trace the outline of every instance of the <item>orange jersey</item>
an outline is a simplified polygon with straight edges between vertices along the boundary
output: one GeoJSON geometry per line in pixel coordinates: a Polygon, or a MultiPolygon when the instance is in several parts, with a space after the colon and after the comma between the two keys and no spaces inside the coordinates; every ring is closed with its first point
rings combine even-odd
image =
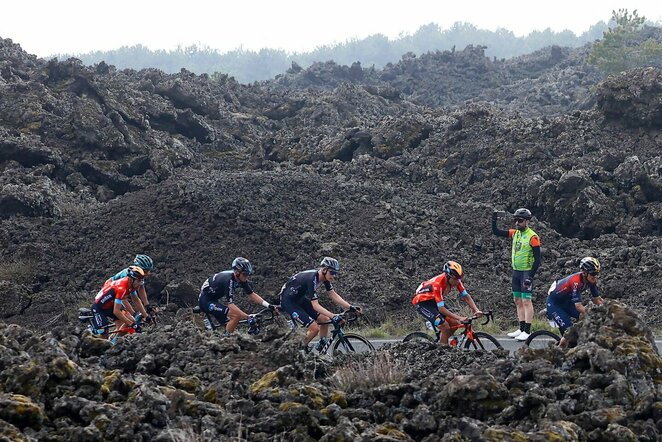
{"type": "Polygon", "coordinates": [[[108,279],[104,284],[101,290],[97,294],[94,302],[99,305],[100,305],[103,310],[112,310],[115,300],[121,301],[127,298],[130,292],[133,291],[132,284],[132,279],[128,277],[125,277],[114,281],[112,279],[108,279]]]}
{"type": "MultiPolygon", "coordinates": [[[[448,295],[452,287],[450,285],[447,280],[448,276],[445,272],[441,274],[436,276],[435,277],[420,284],[412,301],[414,305],[424,301],[434,300],[439,308],[444,306],[444,296],[448,295]]],[[[468,294],[461,281],[459,281],[456,287],[461,296],[465,296],[468,294]]]]}

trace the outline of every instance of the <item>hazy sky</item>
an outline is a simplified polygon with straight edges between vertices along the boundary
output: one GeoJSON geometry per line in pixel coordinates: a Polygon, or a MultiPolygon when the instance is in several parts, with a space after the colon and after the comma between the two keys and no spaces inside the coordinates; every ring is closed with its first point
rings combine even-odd
{"type": "Polygon", "coordinates": [[[396,39],[401,33],[412,33],[422,25],[433,22],[446,29],[456,22],[470,22],[481,28],[493,30],[500,27],[512,30],[517,35],[526,35],[532,30],[550,28],[557,31],[566,29],[581,33],[600,20],[608,21],[612,10],[626,7],[654,21],[662,21],[662,1],[642,0],[520,0],[427,0],[406,0],[398,2],[386,0],[267,0],[202,1],[198,0],[163,1],[145,0],[13,0],[4,2],[0,8],[0,37],[12,39],[30,53],[43,56],[59,53],[82,53],[94,50],[109,50],[125,45],[143,44],[153,49],[173,49],[180,45],[198,44],[225,51],[240,47],[253,50],[265,47],[284,49],[290,51],[309,51],[320,45],[336,43],[377,33],[396,39]]]}

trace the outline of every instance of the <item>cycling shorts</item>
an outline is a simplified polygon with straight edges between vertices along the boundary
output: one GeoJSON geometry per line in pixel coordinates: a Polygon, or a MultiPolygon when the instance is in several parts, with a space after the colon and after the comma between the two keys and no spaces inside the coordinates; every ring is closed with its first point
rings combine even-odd
{"type": "Polygon", "coordinates": [[[435,325],[437,326],[445,321],[445,317],[440,313],[434,300],[427,300],[417,303],[417,309],[418,313],[422,315],[429,322],[434,325],[436,320],[439,319],[438,323],[435,325]]]}
{"type": "Polygon", "coordinates": [[[222,304],[216,300],[210,300],[206,293],[202,292],[199,297],[199,306],[202,312],[207,314],[211,314],[220,324],[226,324],[228,321],[229,308],[226,305],[222,304]]]}
{"type": "Polygon", "coordinates": [[[281,309],[287,312],[295,323],[297,323],[304,327],[308,327],[319,317],[319,313],[313,308],[311,300],[306,297],[298,298],[291,296],[283,296],[281,299],[281,309]]]}

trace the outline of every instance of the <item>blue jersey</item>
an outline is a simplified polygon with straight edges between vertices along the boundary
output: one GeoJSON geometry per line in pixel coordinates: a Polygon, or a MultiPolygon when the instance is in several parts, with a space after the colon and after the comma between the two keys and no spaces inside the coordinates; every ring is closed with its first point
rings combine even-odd
{"type": "Polygon", "coordinates": [[[581,303],[581,293],[588,289],[594,298],[600,296],[599,290],[596,285],[589,282],[582,278],[582,273],[579,272],[553,283],[549,291],[548,302],[552,302],[558,304],[562,304],[571,301],[574,303],[581,303]]]}
{"type": "MultiPolygon", "coordinates": [[[[311,300],[317,300],[318,298],[316,291],[322,282],[319,279],[318,269],[313,269],[298,273],[289,278],[287,282],[282,287],[280,295],[282,297],[291,297],[297,299],[301,299],[305,297],[309,298],[311,300]]],[[[328,281],[323,281],[326,290],[329,291],[333,290],[332,284],[328,281]]]]}

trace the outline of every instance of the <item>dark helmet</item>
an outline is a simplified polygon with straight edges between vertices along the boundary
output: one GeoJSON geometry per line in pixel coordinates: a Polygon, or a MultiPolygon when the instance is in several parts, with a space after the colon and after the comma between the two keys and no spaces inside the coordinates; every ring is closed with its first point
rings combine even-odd
{"type": "Polygon", "coordinates": [[[600,272],[601,267],[599,262],[596,258],[592,257],[584,257],[581,261],[579,266],[580,270],[596,274],[600,272]]]}
{"type": "Polygon", "coordinates": [[[246,258],[238,257],[233,260],[232,265],[232,269],[249,275],[253,274],[253,268],[250,262],[246,258]]]}
{"type": "Polygon", "coordinates": [[[154,262],[149,256],[141,254],[137,254],[139,255],[136,255],[133,261],[133,265],[142,268],[143,270],[150,271],[154,269],[154,262]]]}
{"type": "Polygon", "coordinates": [[[130,266],[127,271],[127,275],[129,278],[136,279],[144,279],[145,277],[145,273],[143,269],[137,266],[130,266]]]}
{"type": "Polygon", "coordinates": [[[340,268],[339,262],[335,259],[330,257],[324,257],[320,263],[320,267],[326,267],[335,272],[339,272],[340,268]]]}
{"type": "Polygon", "coordinates": [[[513,217],[516,218],[522,218],[528,220],[532,219],[532,215],[531,211],[525,208],[519,208],[514,212],[513,217]]]}
{"type": "Polygon", "coordinates": [[[449,261],[445,263],[443,268],[443,272],[450,276],[454,276],[458,279],[462,279],[463,275],[463,271],[462,266],[458,263],[454,261],[449,261]]]}

